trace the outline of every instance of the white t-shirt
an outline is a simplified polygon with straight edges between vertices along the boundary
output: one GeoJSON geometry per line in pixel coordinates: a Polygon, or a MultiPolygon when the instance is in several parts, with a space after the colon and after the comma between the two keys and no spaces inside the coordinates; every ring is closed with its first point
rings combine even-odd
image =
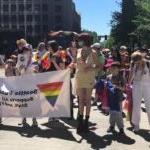
{"type": "Polygon", "coordinates": [[[18,58],[16,66],[17,70],[18,69],[21,74],[27,74],[25,73],[29,71],[27,70],[30,70],[32,62],[33,61],[29,62],[31,58],[31,53],[29,52],[25,52],[27,53],[20,54],[19,53],[18,58]]]}

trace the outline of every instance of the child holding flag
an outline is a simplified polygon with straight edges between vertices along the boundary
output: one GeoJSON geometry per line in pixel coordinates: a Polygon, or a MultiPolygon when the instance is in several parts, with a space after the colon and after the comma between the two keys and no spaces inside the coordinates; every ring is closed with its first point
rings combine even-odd
{"type": "Polygon", "coordinates": [[[120,74],[120,63],[118,62],[113,62],[110,69],[111,73],[107,78],[108,80],[107,84],[108,96],[108,100],[110,112],[110,119],[109,117],[110,126],[107,131],[108,132],[114,132],[115,130],[115,125],[116,123],[119,129],[119,134],[124,134],[124,127],[122,113],[122,102],[124,98],[123,96],[123,92],[125,83],[123,78],[120,74]]]}

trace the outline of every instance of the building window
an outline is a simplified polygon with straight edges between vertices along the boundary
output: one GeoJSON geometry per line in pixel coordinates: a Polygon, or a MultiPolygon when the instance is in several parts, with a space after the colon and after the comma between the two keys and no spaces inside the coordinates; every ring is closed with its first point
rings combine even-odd
{"type": "Polygon", "coordinates": [[[27,31],[31,33],[32,33],[33,29],[31,25],[29,26],[27,26],[27,31]]]}
{"type": "Polygon", "coordinates": [[[39,4],[35,4],[34,7],[34,11],[40,11],[40,5],[39,4]]]}
{"type": "Polygon", "coordinates": [[[19,29],[22,31],[26,30],[24,29],[26,28],[22,25],[23,26],[19,26],[19,29]]]}
{"type": "Polygon", "coordinates": [[[27,4],[26,7],[27,12],[28,11],[32,11],[32,4],[27,4]]]}
{"type": "Polygon", "coordinates": [[[27,15],[27,20],[28,22],[32,22],[33,18],[32,15],[27,15]]]}
{"type": "Polygon", "coordinates": [[[61,25],[57,25],[55,28],[56,31],[61,30],[62,30],[62,26],[61,25]]]}
{"type": "Polygon", "coordinates": [[[23,15],[19,15],[19,22],[22,23],[24,22],[24,16],[23,15]]]}
{"type": "Polygon", "coordinates": [[[35,15],[35,22],[40,22],[41,20],[39,15],[35,15]]]}
{"type": "Polygon", "coordinates": [[[41,30],[41,29],[40,25],[35,25],[35,32],[40,32],[41,30]]]}
{"type": "Polygon", "coordinates": [[[17,23],[17,18],[14,14],[12,17],[11,15],[11,22],[15,23],[16,21],[17,23]]]}
{"type": "Polygon", "coordinates": [[[62,22],[62,17],[60,16],[55,16],[55,22],[58,23],[62,22]]]}
{"type": "Polygon", "coordinates": [[[48,5],[47,4],[43,4],[42,7],[43,11],[46,11],[44,12],[48,11],[48,5]]]}
{"type": "Polygon", "coordinates": [[[17,26],[16,25],[12,25],[12,29],[17,29],[17,26]]]}
{"type": "Polygon", "coordinates": [[[7,29],[9,28],[9,25],[8,24],[4,24],[4,28],[7,29]]]}
{"type": "Polygon", "coordinates": [[[61,12],[62,10],[62,6],[60,5],[56,5],[55,8],[55,12],[61,12]]]}
{"type": "Polygon", "coordinates": [[[48,25],[43,25],[43,30],[44,32],[48,32],[48,25]]]}
{"type": "Polygon", "coordinates": [[[7,5],[3,5],[3,11],[5,12],[9,11],[9,6],[7,5]]]}
{"type": "Polygon", "coordinates": [[[63,0],[55,0],[55,2],[61,2],[63,0]]]}
{"type": "Polygon", "coordinates": [[[44,23],[48,22],[48,15],[43,15],[43,21],[44,23]]]}
{"type": "Polygon", "coordinates": [[[25,5],[21,4],[19,6],[19,11],[22,12],[24,11],[24,6],[25,5]]]}
{"type": "Polygon", "coordinates": [[[9,17],[6,15],[4,15],[3,18],[4,23],[8,23],[9,21],[9,17]]]}
{"type": "Polygon", "coordinates": [[[15,3],[17,1],[15,0],[11,0],[12,3],[15,3]]]}
{"type": "Polygon", "coordinates": [[[11,5],[11,11],[14,12],[16,11],[16,5],[11,5]]]}

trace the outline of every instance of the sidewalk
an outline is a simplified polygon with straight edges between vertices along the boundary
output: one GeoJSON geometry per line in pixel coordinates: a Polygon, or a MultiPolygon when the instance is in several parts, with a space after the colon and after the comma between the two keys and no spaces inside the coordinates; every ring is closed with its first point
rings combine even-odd
{"type": "MultiPolygon", "coordinates": [[[[75,129],[76,125],[76,121],[60,120],[60,122],[54,122],[49,125],[47,122],[47,118],[42,119],[38,119],[39,129],[34,130],[31,128],[24,130],[17,124],[21,122],[21,119],[5,118],[3,119],[4,127],[0,131],[0,150],[56,150],[93,150],[91,149],[98,150],[102,149],[107,150],[150,150],[150,133],[147,132],[149,128],[146,113],[142,112],[141,130],[142,129],[138,135],[136,135],[128,128],[130,127],[129,123],[125,121],[125,128],[126,136],[121,136],[109,134],[108,135],[106,131],[109,125],[108,122],[108,116],[104,116],[104,115],[100,113],[96,106],[92,107],[90,122],[90,126],[91,132],[88,134],[84,134],[81,136],[77,135],[75,129]]],[[[31,126],[31,119],[28,119],[31,126]]],[[[77,111],[75,108],[75,115],[77,111]]]]}

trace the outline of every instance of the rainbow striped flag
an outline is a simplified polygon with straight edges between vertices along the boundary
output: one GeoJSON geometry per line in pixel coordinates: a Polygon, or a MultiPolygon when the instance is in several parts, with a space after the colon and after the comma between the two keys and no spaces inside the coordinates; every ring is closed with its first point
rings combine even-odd
{"type": "Polygon", "coordinates": [[[49,103],[50,104],[54,107],[56,103],[57,99],[60,94],[62,88],[63,82],[52,82],[54,83],[49,83],[38,85],[37,86],[42,94],[45,96],[49,103]]]}

